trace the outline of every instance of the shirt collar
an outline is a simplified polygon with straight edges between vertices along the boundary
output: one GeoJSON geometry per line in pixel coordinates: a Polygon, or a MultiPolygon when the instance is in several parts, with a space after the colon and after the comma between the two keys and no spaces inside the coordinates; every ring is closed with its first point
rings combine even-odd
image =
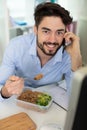
{"type": "Polygon", "coordinates": [[[53,61],[54,65],[56,62],[61,62],[62,60],[63,50],[63,46],[61,46],[61,47],[57,52],[53,58],[54,62],[53,61]]]}
{"type": "Polygon", "coordinates": [[[36,48],[37,41],[36,40],[36,36],[34,36],[34,40],[32,42],[29,52],[30,55],[32,55],[36,56],[37,55],[36,48]]]}

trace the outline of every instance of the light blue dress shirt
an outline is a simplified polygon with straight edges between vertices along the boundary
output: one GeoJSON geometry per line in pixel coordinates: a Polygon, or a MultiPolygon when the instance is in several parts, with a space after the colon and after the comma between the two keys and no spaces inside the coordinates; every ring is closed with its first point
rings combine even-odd
{"type": "Polygon", "coordinates": [[[27,78],[25,81],[25,86],[37,87],[48,84],[55,83],[61,80],[63,75],[64,75],[67,83],[67,87],[69,87],[72,76],[71,65],[71,61],[70,56],[65,50],[63,53],[63,46],[59,49],[55,56],[50,60],[42,67],[41,66],[40,61],[37,55],[36,44],[36,36],[32,33],[29,34],[20,36],[19,36],[11,40],[7,48],[6,49],[3,60],[2,64],[0,68],[0,85],[4,85],[7,79],[12,75],[16,75],[20,77],[27,78]],[[38,80],[34,80],[34,78],[37,74],[41,74],[39,73],[43,74],[43,78],[37,81],[38,80]]]}

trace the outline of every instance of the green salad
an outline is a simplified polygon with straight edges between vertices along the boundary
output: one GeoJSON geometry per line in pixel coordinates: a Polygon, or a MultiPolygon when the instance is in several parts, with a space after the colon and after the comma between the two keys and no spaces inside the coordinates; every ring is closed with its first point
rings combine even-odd
{"type": "Polygon", "coordinates": [[[49,95],[44,93],[43,94],[39,94],[37,99],[36,104],[43,106],[47,106],[51,100],[53,98],[49,95]]]}

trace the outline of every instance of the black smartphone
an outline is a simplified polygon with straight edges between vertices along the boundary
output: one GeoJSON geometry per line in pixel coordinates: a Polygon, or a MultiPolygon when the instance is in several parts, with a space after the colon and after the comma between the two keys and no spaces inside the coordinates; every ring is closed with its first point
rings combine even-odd
{"type": "Polygon", "coordinates": [[[63,48],[62,54],[64,51],[66,46],[65,43],[65,37],[62,42],[63,48]]]}
{"type": "Polygon", "coordinates": [[[65,37],[62,42],[63,48],[63,53],[65,49],[65,48],[69,45],[71,44],[71,40],[69,43],[65,41],[65,37]]]}
{"type": "Polygon", "coordinates": [[[62,42],[62,45],[65,46],[65,37],[62,42]]]}

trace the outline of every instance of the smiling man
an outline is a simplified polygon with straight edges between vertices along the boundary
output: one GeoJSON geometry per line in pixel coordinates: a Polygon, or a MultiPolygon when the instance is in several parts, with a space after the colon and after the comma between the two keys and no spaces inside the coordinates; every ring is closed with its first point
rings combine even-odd
{"type": "Polygon", "coordinates": [[[38,35],[38,39],[37,44],[40,49],[47,55],[52,56],[54,56],[56,52],[57,52],[61,45],[65,32],[65,27],[61,20],[61,18],[50,16],[52,17],[47,17],[43,18],[43,20],[39,26],[37,31],[37,27],[35,27],[36,36],[37,35],[38,35]],[[39,35],[40,33],[40,37],[39,35]]]}
{"type": "Polygon", "coordinates": [[[72,77],[72,70],[76,70],[73,68],[77,68],[82,65],[81,64],[81,57],[79,43],[79,37],[72,33],[73,32],[68,32],[67,29],[68,25],[72,23],[72,16],[71,18],[69,12],[59,5],[55,3],[46,2],[39,5],[35,8],[35,11],[34,16],[35,20],[34,33],[29,34],[20,36],[11,40],[5,52],[2,64],[0,70],[0,76],[1,94],[1,98],[7,98],[15,94],[20,94],[22,91],[24,86],[35,87],[43,86],[43,85],[55,83],[61,80],[62,80],[62,76],[64,75],[67,85],[67,91],[69,91],[71,79],[72,77]],[[41,79],[40,77],[39,80],[35,80],[35,77],[39,74],[43,75],[41,79]],[[66,44],[67,43],[72,43],[68,46],[65,46],[66,44]],[[78,64],[77,61],[77,57],[78,59],[78,64]]]}

